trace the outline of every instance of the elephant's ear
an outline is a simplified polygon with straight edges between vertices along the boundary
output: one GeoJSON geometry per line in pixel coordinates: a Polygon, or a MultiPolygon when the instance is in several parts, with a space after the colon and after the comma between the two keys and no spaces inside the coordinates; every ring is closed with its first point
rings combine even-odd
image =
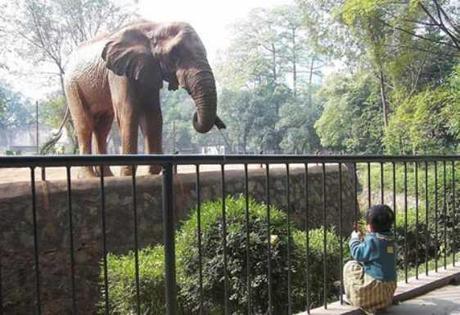
{"type": "Polygon", "coordinates": [[[115,74],[143,82],[150,83],[156,83],[161,84],[162,80],[160,67],[158,61],[152,54],[150,40],[139,30],[130,29],[124,31],[106,44],[101,55],[104,60],[108,69],[112,70],[115,74]]]}

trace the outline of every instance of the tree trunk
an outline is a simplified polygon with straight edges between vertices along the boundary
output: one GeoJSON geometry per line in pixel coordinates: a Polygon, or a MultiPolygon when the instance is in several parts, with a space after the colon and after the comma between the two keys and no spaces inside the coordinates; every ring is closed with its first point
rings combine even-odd
{"type": "Polygon", "coordinates": [[[384,127],[386,128],[388,125],[388,106],[386,96],[384,77],[382,69],[380,68],[379,74],[380,88],[381,101],[382,103],[383,111],[384,127]]]}
{"type": "Polygon", "coordinates": [[[293,69],[293,92],[295,98],[297,95],[297,64],[296,45],[296,29],[294,28],[292,28],[292,45],[293,53],[292,57],[293,57],[292,63],[293,69]]]}
{"type": "Polygon", "coordinates": [[[312,106],[312,80],[314,67],[315,57],[313,56],[311,60],[309,75],[309,84],[308,82],[309,88],[309,101],[308,105],[310,109],[312,106]]]}
{"type": "Polygon", "coordinates": [[[277,75],[276,62],[277,58],[276,53],[276,48],[274,44],[274,43],[271,44],[272,48],[272,68],[273,82],[276,86],[277,82],[277,75]]]}

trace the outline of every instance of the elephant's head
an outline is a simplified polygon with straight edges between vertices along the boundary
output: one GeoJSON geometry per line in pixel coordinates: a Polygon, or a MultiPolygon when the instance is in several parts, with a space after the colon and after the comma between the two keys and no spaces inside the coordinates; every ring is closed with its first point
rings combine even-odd
{"type": "Polygon", "coordinates": [[[193,127],[202,134],[208,131],[215,125],[219,128],[225,128],[225,124],[216,116],[216,107],[217,101],[215,81],[211,68],[207,60],[205,48],[197,34],[190,25],[183,23],[160,24],[140,23],[128,27],[113,36],[112,40],[107,43],[102,53],[102,57],[106,62],[106,66],[116,74],[123,75],[147,85],[161,87],[163,80],[168,82],[169,90],[176,90],[179,86],[187,90],[195,102],[197,110],[193,118],[193,127]]]}

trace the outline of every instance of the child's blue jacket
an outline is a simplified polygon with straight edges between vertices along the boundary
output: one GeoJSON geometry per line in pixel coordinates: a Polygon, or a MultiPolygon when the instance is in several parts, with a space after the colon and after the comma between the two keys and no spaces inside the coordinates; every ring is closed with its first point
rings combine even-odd
{"type": "Polygon", "coordinates": [[[351,254],[354,259],[360,262],[364,265],[364,272],[375,279],[383,281],[396,281],[396,245],[390,232],[385,232],[381,233],[368,233],[362,242],[359,238],[352,238],[349,243],[351,254]]]}

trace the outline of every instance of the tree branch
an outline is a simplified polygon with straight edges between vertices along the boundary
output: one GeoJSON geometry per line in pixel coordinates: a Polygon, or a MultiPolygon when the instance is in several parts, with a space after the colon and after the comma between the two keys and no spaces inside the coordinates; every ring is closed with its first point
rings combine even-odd
{"type": "MultiPolygon", "coordinates": [[[[456,48],[460,50],[460,44],[458,39],[452,34],[450,32],[444,24],[441,18],[440,22],[439,20],[438,22],[434,17],[424,5],[420,2],[419,1],[419,5],[422,9],[430,18],[433,22],[437,24],[442,31],[452,40],[456,48]]],[[[435,2],[436,6],[437,4],[436,0],[432,0],[435,2]]],[[[436,10],[439,12],[439,9],[436,10]]]]}
{"type": "Polygon", "coordinates": [[[443,45],[448,46],[459,49],[460,48],[455,45],[453,45],[447,42],[442,41],[438,41],[419,35],[411,31],[409,31],[400,27],[392,25],[384,20],[379,18],[380,21],[387,26],[400,31],[408,34],[420,39],[424,40],[438,44],[442,44],[443,45]]]}

